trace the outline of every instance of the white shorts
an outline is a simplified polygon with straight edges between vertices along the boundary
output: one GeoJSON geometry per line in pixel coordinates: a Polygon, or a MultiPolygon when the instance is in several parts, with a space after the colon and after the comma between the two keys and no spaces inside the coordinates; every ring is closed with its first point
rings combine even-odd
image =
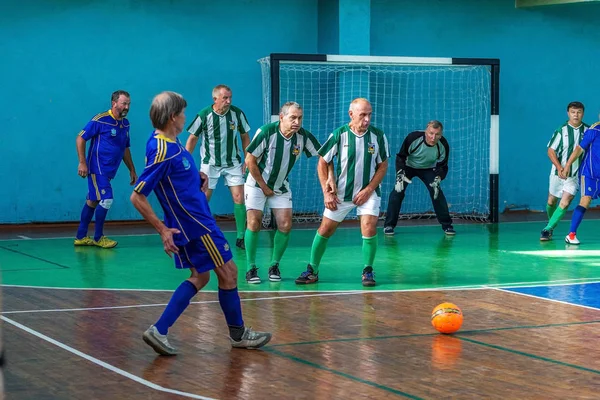
{"type": "Polygon", "coordinates": [[[264,212],[265,204],[272,209],[292,209],[292,195],[291,191],[280,194],[276,194],[270,197],[265,196],[264,192],[258,187],[246,184],[244,187],[246,210],[258,210],[264,212]]]}
{"type": "Polygon", "coordinates": [[[562,198],[564,191],[572,195],[575,195],[579,189],[579,181],[578,177],[568,177],[565,179],[560,178],[556,175],[552,174],[550,175],[549,192],[550,194],[558,198],[562,198]]]}
{"type": "Polygon", "coordinates": [[[208,164],[202,164],[199,170],[207,175],[209,179],[208,186],[209,189],[214,190],[216,187],[220,176],[224,177],[226,186],[237,186],[244,185],[245,181],[244,177],[242,173],[242,167],[241,165],[230,167],[215,167],[208,164]]]}
{"type": "Polygon", "coordinates": [[[379,217],[380,211],[381,198],[377,194],[376,192],[373,192],[369,199],[361,206],[357,206],[349,200],[337,205],[337,210],[333,211],[326,208],[323,214],[323,216],[328,218],[337,222],[342,222],[348,213],[355,207],[357,208],[357,215],[371,215],[379,217]]]}

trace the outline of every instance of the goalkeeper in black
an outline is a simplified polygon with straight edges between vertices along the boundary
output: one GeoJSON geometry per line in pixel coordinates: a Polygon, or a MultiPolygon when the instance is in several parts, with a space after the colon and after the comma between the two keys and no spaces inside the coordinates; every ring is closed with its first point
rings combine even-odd
{"type": "Polygon", "coordinates": [[[400,211],[407,187],[414,177],[418,177],[425,185],[429,192],[437,218],[446,235],[455,235],[456,233],[452,225],[452,220],[450,216],[447,202],[441,187],[441,183],[445,178],[448,172],[449,144],[443,136],[443,124],[435,119],[428,123],[425,131],[416,131],[408,134],[396,156],[396,180],[394,188],[389,195],[384,230],[384,235],[393,235],[397,224],[400,211]]]}

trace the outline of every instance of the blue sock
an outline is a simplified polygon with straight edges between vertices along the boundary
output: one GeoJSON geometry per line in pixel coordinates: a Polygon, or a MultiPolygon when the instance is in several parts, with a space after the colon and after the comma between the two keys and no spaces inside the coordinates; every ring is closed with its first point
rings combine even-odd
{"type": "Polygon", "coordinates": [[[241,304],[239,295],[237,287],[236,288],[227,290],[219,288],[218,296],[220,305],[225,316],[226,321],[229,327],[243,327],[244,325],[242,315],[241,304]]]}
{"type": "Polygon", "coordinates": [[[198,291],[197,289],[190,281],[186,280],[180,284],[180,285],[173,294],[169,302],[158,321],[154,324],[160,334],[167,335],[168,330],[175,322],[187,307],[192,299],[198,291]]]}
{"type": "Polygon", "coordinates": [[[568,232],[576,232],[578,227],[580,224],[586,211],[586,208],[585,208],[580,205],[578,205],[575,209],[573,213],[571,222],[570,231],[568,232]]]}
{"type": "Polygon", "coordinates": [[[88,227],[93,217],[95,209],[89,206],[86,201],[84,205],[81,213],[80,222],[76,237],[77,239],[81,239],[86,236],[88,231],[88,227]]]}
{"type": "Polygon", "coordinates": [[[105,208],[100,205],[99,204],[96,208],[95,217],[95,233],[94,240],[97,241],[103,236],[103,227],[108,211],[109,210],[105,208]]]}

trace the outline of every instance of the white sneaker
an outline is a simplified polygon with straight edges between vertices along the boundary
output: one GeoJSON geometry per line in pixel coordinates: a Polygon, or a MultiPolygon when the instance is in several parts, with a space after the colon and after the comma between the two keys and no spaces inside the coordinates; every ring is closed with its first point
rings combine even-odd
{"type": "Polygon", "coordinates": [[[143,334],[143,340],[156,351],[159,355],[172,356],[177,354],[177,349],[170,345],[166,335],[161,335],[153,324],[143,334]]]}
{"type": "Polygon", "coordinates": [[[578,245],[580,244],[580,242],[577,238],[575,233],[574,232],[570,232],[565,238],[565,242],[569,244],[578,245]]]}
{"type": "Polygon", "coordinates": [[[244,332],[240,341],[236,341],[230,337],[232,347],[237,348],[257,349],[267,344],[271,340],[272,334],[265,332],[257,332],[252,330],[251,328],[245,327],[244,332]]]}

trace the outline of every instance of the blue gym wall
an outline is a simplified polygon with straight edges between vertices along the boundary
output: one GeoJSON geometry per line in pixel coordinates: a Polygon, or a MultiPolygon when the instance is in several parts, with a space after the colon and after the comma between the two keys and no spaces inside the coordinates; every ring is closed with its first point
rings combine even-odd
{"type": "MultiPolygon", "coordinates": [[[[151,98],[163,89],[181,92],[188,101],[188,122],[196,111],[212,103],[211,90],[216,84],[225,83],[232,87],[234,103],[246,111],[252,129],[258,128],[263,123],[261,72],[256,60],[273,52],[317,53],[317,0],[239,0],[235,1],[157,0],[30,0],[24,1],[4,0],[0,20],[0,76],[3,142],[0,164],[0,179],[3,189],[0,198],[0,223],[22,223],[34,221],[77,221],[87,192],[87,182],[77,176],[76,135],[95,114],[110,109],[110,94],[117,89],[129,90],[132,102],[130,113],[132,154],[138,173],[143,170],[145,143],[151,131],[148,113],[151,98]]],[[[128,170],[123,164],[114,182],[115,201],[107,219],[113,220],[140,219],[139,215],[129,202],[128,170]]],[[[231,213],[232,203],[228,190],[220,186],[211,205],[215,214],[231,213]]],[[[184,132],[180,138],[185,141],[188,134],[184,132]]]]}
{"type": "Polygon", "coordinates": [[[435,0],[371,0],[371,55],[384,56],[488,57],[500,59],[500,212],[507,205],[526,205],[533,209],[545,210],[551,164],[547,156],[546,147],[553,131],[566,120],[566,105],[573,100],[582,101],[586,107],[585,122],[590,123],[597,122],[600,109],[600,100],[596,94],[600,83],[596,55],[600,41],[600,31],[596,26],[600,16],[600,4],[574,4],[523,9],[515,9],[514,1],[500,0],[457,0],[453,1],[435,0]]]}
{"type": "MultiPolygon", "coordinates": [[[[87,188],[86,182],[76,175],[75,136],[92,116],[109,108],[111,91],[122,88],[132,93],[131,123],[132,151],[138,173],[143,167],[145,142],[151,130],[147,114],[151,98],[161,90],[176,90],[188,98],[188,120],[199,109],[211,103],[211,88],[221,82],[233,87],[235,104],[245,109],[253,130],[263,122],[260,66],[256,60],[273,52],[330,53],[353,48],[344,35],[349,30],[367,30],[370,40],[357,43],[357,54],[385,56],[493,57],[501,59],[500,150],[500,210],[507,204],[525,204],[537,210],[544,208],[550,164],[544,148],[553,130],[566,118],[565,104],[578,99],[587,105],[586,122],[596,122],[600,104],[595,95],[600,79],[593,62],[600,35],[593,23],[600,18],[600,6],[592,3],[515,10],[513,0],[453,0],[370,0],[370,25],[355,12],[369,5],[369,0],[233,0],[225,2],[184,0],[32,0],[24,1],[5,0],[0,18],[0,84],[4,95],[0,101],[4,144],[0,160],[0,179],[3,189],[0,198],[0,223],[21,223],[35,221],[77,221],[87,188]]],[[[112,220],[140,219],[129,202],[128,171],[123,164],[114,182],[115,202],[108,218],[112,220]]],[[[214,214],[231,214],[232,203],[226,189],[220,185],[211,204],[214,214]]]]}

